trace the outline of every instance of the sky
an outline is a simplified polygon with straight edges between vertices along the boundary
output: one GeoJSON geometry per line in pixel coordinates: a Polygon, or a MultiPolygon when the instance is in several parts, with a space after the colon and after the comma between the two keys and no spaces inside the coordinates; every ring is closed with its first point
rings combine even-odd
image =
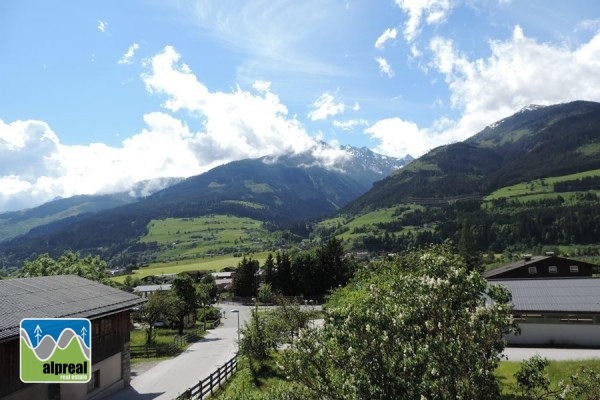
{"type": "Polygon", "coordinates": [[[593,0],[213,0],[94,0],[84,1],[5,0],[0,2],[0,212],[32,207],[58,197],[128,191],[133,183],[163,177],[188,177],[234,160],[312,151],[325,167],[347,156],[340,145],[363,146],[392,157],[419,156],[436,147],[463,140],[530,104],[548,105],[576,100],[600,101],[600,2],[593,0]]]}

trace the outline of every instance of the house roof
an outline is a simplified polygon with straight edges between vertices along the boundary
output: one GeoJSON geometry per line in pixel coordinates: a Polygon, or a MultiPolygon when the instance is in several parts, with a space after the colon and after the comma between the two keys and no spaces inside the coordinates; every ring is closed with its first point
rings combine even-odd
{"type": "Polygon", "coordinates": [[[515,312],[541,312],[600,313],[600,278],[588,278],[533,279],[517,279],[497,280],[489,283],[504,285],[511,293],[515,312]]]}
{"type": "Polygon", "coordinates": [[[504,265],[484,272],[483,274],[485,278],[490,278],[525,266],[534,265],[541,261],[554,257],[555,256],[532,256],[526,259],[521,259],[517,261],[510,263],[504,265]]]}
{"type": "Polygon", "coordinates": [[[74,275],[57,275],[40,277],[4,280],[0,280],[0,341],[18,336],[20,321],[24,318],[59,318],[64,317],[93,319],[108,314],[129,309],[146,300],[135,295],[74,275]]]}
{"type": "Polygon", "coordinates": [[[172,285],[170,284],[158,284],[156,285],[144,285],[136,286],[133,290],[133,292],[139,293],[140,292],[148,292],[163,291],[167,291],[171,289],[172,285]]]}

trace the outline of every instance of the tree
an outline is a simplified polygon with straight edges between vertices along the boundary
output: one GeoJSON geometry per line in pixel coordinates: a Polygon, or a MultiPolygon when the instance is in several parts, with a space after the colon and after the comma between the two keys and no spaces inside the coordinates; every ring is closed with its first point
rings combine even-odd
{"type": "Polygon", "coordinates": [[[258,291],[258,300],[262,303],[271,303],[273,300],[273,294],[271,285],[269,283],[265,283],[260,286],[260,287],[258,291]]]}
{"type": "Polygon", "coordinates": [[[258,371],[260,363],[269,358],[269,350],[274,348],[272,337],[267,329],[265,321],[261,317],[258,312],[258,304],[254,308],[251,312],[251,319],[242,330],[242,337],[239,344],[240,353],[247,358],[254,377],[258,371]]]}
{"type": "Polygon", "coordinates": [[[257,273],[259,269],[259,263],[257,260],[253,260],[244,256],[238,265],[232,284],[233,293],[235,296],[246,297],[256,296],[258,285],[258,280],[257,273]]]}
{"type": "Polygon", "coordinates": [[[179,300],[176,306],[176,317],[179,335],[183,334],[183,330],[185,326],[185,321],[191,314],[197,310],[197,302],[196,291],[194,287],[193,282],[189,275],[185,273],[179,273],[172,283],[172,289],[179,300]]]}
{"type": "Polygon", "coordinates": [[[206,285],[205,286],[208,292],[210,299],[212,300],[217,298],[218,290],[218,288],[216,284],[216,280],[214,276],[212,274],[208,273],[201,277],[200,284],[206,285]]]}
{"type": "Polygon", "coordinates": [[[272,253],[269,253],[263,265],[264,276],[264,282],[271,285],[271,287],[278,287],[277,276],[277,270],[275,266],[275,261],[274,261],[272,253]]]}
{"type": "Polygon", "coordinates": [[[110,281],[106,271],[107,267],[106,263],[97,256],[93,257],[90,255],[82,258],[78,252],[67,251],[56,260],[55,260],[46,253],[40,255],[33,261],[25,261],[23,269],[21,273],[21,277],[28,277],[58,275],[76,275],[105,284],[110,285],[110,281]]]}
{"type": "Polygon", "coordinates": [[[467,268],[470,270],[475,270],[481,272],[483,272],[482,268],[483,266],[481,254],[477,249],[476,242],[472,227],[468,222],[464,222],[461,229],[458,247],[459,253],[463,258],[467,268]]]}
{"type": "Polygon", "coordinates": [[[168,320],[175,317],[176,309],[176,304],[179,300],[172,291],[158,291],[150,294],[147,299],[147,302],[142,305],[139,312],[140,317],[142,322],[146,324],[146,344],[150,344],[153,343],[155,334],[154,327],[157,322],[168,320]]]}
{"type": "Polygon", "coordinates": [[[501,392],[494,374],[505,345],[501,335],[518,330],[511,316],[510,293],[501,286],[489,285],[477,271],[468,270],[462,258],[452,253],[449,244],[431,247],[398,257],[393,263],[384,263],[371,269],[361,271],[351,284],[333,293],[326,313],[324,326],[320,330],[308,328],[293,342],[290,351],[285,353],[283,362],[286,372],[294,381],[301,382],[314,398],[331,399],[353,399],[358,398],[381,399],[456,399],[497,398],[501,392]]]}
{"type": "Polygon", "coordinates": [[[206,330],[206,307],[210,306],[212,301],[211,292],[211,285],[207,283],[201,283],[196,286],[196,301],[198,305],[202,308],[203,314],[204,330],[206,330]]]}

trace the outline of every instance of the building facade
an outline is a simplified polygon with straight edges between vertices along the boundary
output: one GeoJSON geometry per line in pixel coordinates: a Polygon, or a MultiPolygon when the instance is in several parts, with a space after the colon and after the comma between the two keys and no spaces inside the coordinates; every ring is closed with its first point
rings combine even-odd
{"type": "Polygon", "coordinates": [[[0,361],[0,400],[93,400],[102,398],[128,385],[130,381],[130,353],[129,348],[130,318],[131,309],[145,300],[135,295],[73,275],[64,275],[6,280],[0,281],[0,361]],[[92,326],[92,379],[87,383],[25,384],[20,379],[20,353],[19,330],[20,321],[25,318],[89,318],[92,326]]]}

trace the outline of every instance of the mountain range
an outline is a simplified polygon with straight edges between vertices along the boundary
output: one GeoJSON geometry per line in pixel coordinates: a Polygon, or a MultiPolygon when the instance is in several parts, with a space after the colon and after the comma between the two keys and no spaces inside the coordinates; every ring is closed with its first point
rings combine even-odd
{"type": "Polygon", "coordinates": [[[373,183],[413,160],[410,156],[400,159],[379,155],[366,148],[355,148],[347,146],[340,149],[344,155],[325,168],[313,154],[297,154],[235,161],[215,168],[200,175],[174,182],[171,186],[145,197],[122,194],[98,196],[79,196],[69,199],[61,199],[32,209],[0,215],[0,253],[8,263],[14,263],[43,252],[58,256],[67,249],[96,253],[101,249],[111,255],[139,245],[135,241],[147,231],[150,220],[173,217],[184,218],[212,214],[228,214],[256,219],[277,227],[283,227],[300,220],[319,218],[331,214],[369,189],[373,183]]]}
{"type": "Polygon", "coordinates": [[[600,103],[577,101],[569,103],[547,106],[528,106],[511,116],[496,122],[464,141],[436,148],[375,184],[373,188],[347,205],[343,211],[354,213],[404,203],[409,203],[416,199],[437,199],[481,197],[503,187],[540,178],[565,175],[593,170],[600,168],[600,103]]]}
{"type": "MultiPolygon", "coordinates": [[[[501,251],[514,240],[536,243],[546,240],[566,241],[581,237],[594,241],[596,227],[564,227],[564,223],[539,213],[540,221],[528,220],[531,213],[544,206],[538,205],[508,217],[490,213],[483,215],[479,205],[484,197],[499,189],[520,183],[600,169],[600,103],[578,101],[570,103],[545,106],[532,105],[487,127],[467,140],[436,148],[416,160],[409,156],[403,159],[381,156],[365,148],[342,147],[346,155],[324,168],[312,153],[235,161],[215,168],[203,174],[178,181],[164,189],[145,197],[106,196],[65,199],[30,210],[0,215],[0,255],[12,265],[43,252],[59,255],[66,250],[89,252],[108,257],[117,253],[143,251],[139,238],[147,233],[150,221],[172,217],[181,218],[223,214],[247,217],[261,221],[272,229],[283,229],[299,221],[316,220],[339,213],[354,216],[378,209],[411,204],[432,205],[449,204],[465,200],[474,201],[475,218],[485,223],[478,229],[487,235],[482,245],[501,251]],[[552,227],[552,231],[536,232],[534,227],[552,227]],[[19,223],[23,231],[17,232],[13,227],[19,223]]],[[[434,220],[438,228],[436,241],[457,234],[459,220],[432,209],[413,220],[423,224],[434,220]],[[450,223],[443,218],[454,218],[450,223]]],[[[557,205],[556,218],[572,218],[583,215],[581,211],[557,205]]],[[[595,202],[586,205],[585,213],[594,213],[595,202]]],[[[392,223],[401,226],[403,220],[397,217],[392,223]]],[[[586,187],[593,189],[595,182],[589,181],[586,187]]],[[[431,232],[421,240],[432,240],[431,232]]]]}

